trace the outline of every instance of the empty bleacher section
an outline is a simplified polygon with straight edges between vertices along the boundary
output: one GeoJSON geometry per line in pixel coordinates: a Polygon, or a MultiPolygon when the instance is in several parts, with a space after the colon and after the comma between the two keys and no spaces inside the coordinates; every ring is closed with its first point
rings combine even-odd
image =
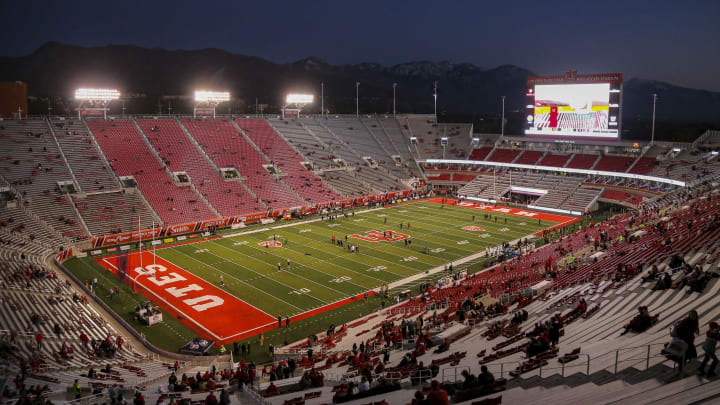
{"type": "Polygon", "coordinates": [[[9,186],[18,193],[17,198],[23,201],[24,205],[66,238],[74,240],[85,239],[87,235],[66,195],[75,189],[75,180],[66,163],[45,120],[30,120],[26,121],[1,121],[0,126],[0,142],[3,146],[0,158],[0,176],[6,180],[9,186]],[[62,190],[58,183],[71,184],[62,190]]]}
{"type": "MultiPolygon", "coordinates": [[[[404,170],[400,167],[396,166],[390,154],[386,153],[384,147],[379,144],[376,137],[366,124],[372,125],[376,125],[376,131],[379,133],[383,130],[377,126],[376,121],[371,123],[363,122],[355,118],[339,118],[335,119],[331,118],[323,121],[324,125],[349,148],[362,158],[370,157],[378,167],[386,170],[394,176],[400,178],[406,178],[410,177],[408,172],[404,170]]],[[[364,161],[363,164],[367,167],[368,163],[364,161]]]]}
{"type": "Polygon", "coordinates": [[[513,163],[520,164],[537,165],[542,156],[543,158],[544,152],[541,151],[525,150],[520,155],[513,163]]]}
{"type": "Polygon", "coordinates": [[[416,164],[412,160],[405,157],[391,140],[388,131],[383,123],[381,118],[371,117],[361,117],[362,122],[368,130],[373,138],[380,146],[385,155],[391,157],[383,166],[396,176],[400,178],[418,177],[418,169],[416,164]],[[393,157],[400,157],[400,163],[396,162],[393,157]]]}
{"type": "Polygon", "coordinates": [[[636,159],[637,157],[631,156],[606,155],[601,157],[599,161],[595,165],[593,169],[601,171],[610,171],[622,173],[627,171],[636,159]]]}
{"type": "Polygon", "coordinates": [[[106,163],[105,159],[87,128],[84,122],[75,120],[51,120],[50,127],[68,163],[72,169],[81,191],[85,193],[116,190],[121,187],[113,172],[106,163]]]}
{"type": "MultiPolygon", "coordinates": [[[[342,132],[349,131],[347,125],[355,125],[358,129],[359,136],[371,137],[370,133],[364,128],[362,123],[356,119],[350,121],[319,118],[303,118],[299,121],[269,121],[283,137],[320,170],[347,166],[355,171],[354,176],[358,181],[363,183],[363,188],[372,190],[372,194],[399,190],[407,188],[401,179],[393,175],[393,172],[399,175],[409,175],[403,170],[398,170],[390,156],[381,161],[376,157],[370,156],[377,165],[372,165],[363,159],[361,155],[349,146],[347,142],[333,132],[337,129],[342,132]],[[342,159],[345,165],[336,163],[332,159],[342,159]]],[[[334,175],[320,177],[328,182],[337,192],[342,193],[333,183],[334,175]]],[[[374,143],[378,147],[374,140],[370,139],[362,143],[374,143]]],[[[365,144],[362,150],[368,150],[365,144]]],[[[339,189],[343,189],[343,185],[339,185],[339,189]]]]}
{"type": "Polygon", "coordinates": [[[512,163],[518,156],[522,151],[520,150],[507,149],[499,148],[495,148],[488,158],[489,161],[505,163],[512,163]]]}
{"type": "Polygon", "coordinates": [[[269,172],[264,165],[270,165],[270,161],[254,147],[236,127],[228,120],[195,120],[185,119],[180,121],[219,169],[233,167],[244,177],[243,182],[268,208],[287,208],[305,205],[303,201],[283,182],[281,177],[277,177],[269,172]]]}
{"type": "Polygon", "coordinates": [[[342,159],[348,165],[354,167],[360,167],[364,165],[364,161],[342,141],[333,134],[328,128],[326,122],[330,119],[320,118],[303,118],[300,120],[305,128],[309,132],[320,141],[322,146],[336,158],[342,159]]]}
{"type": "Polygon", "coordinates": [[[334,189],[338,193],[343,196],[349,198],[355,198],[373,194],[377,192],[377,191],[359,181],[356,176],[356,172],[351,170],[337,169],[339,170],[328,170],[320,174],[320,178],[334,189]]]}
{"type": "Polygon", "coordinates": [[[382,117],[377,120],[384,130],[387,137],[396,150],[400,155],[406,167],[414,176],[418,178],[422,177],[421,171],[414,162],[414,156],[410,148],[409,139],[404,132],[398,119],[386,117],[382,117]]]}
{"type": "Polygon", "coordinates": [[[660,161],[647,175],[676,179],[688,182],[694,182],[706,177],[716,175],[720,173],[720,161],[717,157],[710,159],[711,156],[707,156],[707,152],[687,148],[681,149],[677,152],[673,152],[671,148],[667,148],[660,161]]]}
{"type": "Polygon", "coordinates": [[[95,138],[110,162],[113,169],[119,176],[133,176],[137,183],[140,190],[156,212],[165,223],[172,224],[179,224],[194,221],[198,221],[215,217],[215,215],[199,196],[189,186],[176,186],[165,166],[158,161],[141,134],[137,130],[133,122],[125,120],[107,121],[91,120],[87,123],[95,138]]]}
{"type": "Polygon", "coordinates": [[[626,192],[619,190],[605,189],[601,196],[601,199],[607,200],[631,207],[637,207],[642,203],[645,198],[644,196],[639,194],[626,192]]]}
{"type": "Polygon", "coordinates": [[[644,175],[650,173],[654,169],[657,164],[656,158],[649,157],[645,156],[640,158],[636,161],[634,165],[629,171],[629,173],[640,174],[644,175]]]}
{"type": "Polygon", "coordinates": [[[532,203],[532,205],[541,208],[563,209],[572,211],[585,212],[591,209],[593,204],[600,194],[602,190],[598,188],[582,186],[582,179],[577,177],[558,176],[549,174],[515,171],[511,174],[507,171],[498,171],[495,176],[490,172],[486,172],[476,177],[470,182],[458,190],[458,195],[489,200],[498,200],[505,195],[511,186],[527,187],[548,191],[532,203]]]}
{"type": "Polygon", "coordinates": [[[258,212],[266,210],[263,205],[256,203],[256,198],[252,195],[237,181],[224,181],[219,171],[211,165],[192,140],[187,137],[176,120],[137,120],[138,125],[166,165],[172,172],[185,172],[194,186],[223,217],[258,212]]]}
{"type": "Polygon", "coordinates": [[[557,167],[564,167],[567,162],[572,155],[557,154],[549,153],[549,152],[539,161],[538,165],[557,167]]]}
{"type": "Polygon", "coordinates": [[[270,119],[268,122],[286,141],[308,161],[312,163],[317,170],[340,167],[332,161],[335,157],[334,153],[321,141],[312,134],[298,121],[291,120],[287,121],[270,119]]]}
{"type": "Polygon", "coordinates": [[[141,229],[151,229],[153,222],[159,226],[161,222],[155,213],[138,194],[131,189],[123,191],[98,193],[90,194],[84,197],[73,197],[74,205],[80,213],[91,234],[96,236],[137,230],[139,216],[141,229]]]}
{"type": "Polygon", "coordinates": [[[257,119],[237,119],[236,122],[245,133],[272,161],[283,173],[283,181],[291,187],[305,200],[312,203],[321,203],[335,200],[338,196],[310,171],[301,164],[304,160],[300,154],[291,148],[265,120],[257,119]]]}
{"type": "Polygon", "coordinates": [[[490,153],[493,149],[495,147],[491,146],[484,146],[482,147],[473,149],[469,156],[468,160],[472,160],[481,161],[485,160],[490,153]]]}
{"type": "Polygon", "coordinates": [[[600,156],[593,154],[574,154],[571,159],[568,163],[566,163],[565,167],[575,169],[592,169],[596,162],[600,156]]]}
{"type": "Polygon", "coordinates": [[[471,136],[472,126],[468,124],[463,124],[435,123],[434,119],[426,116],[409,116],[401,119],[401,124],[406,132],[417,138],[418,143],[417,148],[422,159],[433,158],[462,159],[467,157],[471,149],[471,136]],[[448,138],[448,145],[443,148],[441,144],[441,138],[448,138]]]}
{"type": "Polygon", "coordinates": [[[13,202],[14,207],[9,204],[3,205],[0,209],[0,243],[2,243],[2,247],[17,252],[25,252],[38,254],[51,252],[56,247],[64,245],[67,241],[60,236],[58,232],[51,227],[41,221],[38,217],[31,213],[20,203],[13,202]]]}

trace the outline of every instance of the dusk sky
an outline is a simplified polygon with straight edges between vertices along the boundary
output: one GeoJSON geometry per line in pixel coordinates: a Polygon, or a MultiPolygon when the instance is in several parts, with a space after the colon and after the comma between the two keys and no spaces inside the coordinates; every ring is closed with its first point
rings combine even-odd
{"type": "Polygon", "coordinates": [[[621,72],[629,79],[635,77],[665,81],[678,85],[720,91],[720,0],[664,1],[592,1],[570,2],[536,1],[344,1],[340,0],[299,2],[293,1],[134,1],[110,2],[76,0],[64,1],[0,1],[0,13],[5,17],[0,32],[0,56],[20,56],[28,54],[48,40],[83,46],[124,44],[172,49],[220,48],[231,52],[257,56],[276,62],[290,62],[308,56],[317,56],[333,64],[372,62],[388,65],[417,60],[469,62],[485,68],[514,64],[541,74],[560,74],[570,68],[580,73],[621,72]]]}

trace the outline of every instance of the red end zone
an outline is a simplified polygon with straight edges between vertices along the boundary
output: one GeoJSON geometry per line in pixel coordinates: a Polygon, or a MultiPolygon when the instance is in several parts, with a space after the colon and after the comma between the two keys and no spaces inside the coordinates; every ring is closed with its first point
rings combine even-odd
{"type": "MultiPolygon", "coordinates": [[[[273,323],[275,318],[185,270],[149,252],[142,252],[142,268],[140,264],[140,255],[136,252],[128,255],[125,282],[131,285],[135,282],[135,287],[144,296],[152,301],[174,317],[182,316],[181,322],[201,337],[210,340],[217,340],[217,344],[225,344],[258,333],[260,329],[273,323]]],[[[97,263],[118,276],[118,256],[94,259],[97,263]]]]}
{"type": "MultiPolygon", "coordinates": [[[[461,201],[454,199],[436,197],[424,201],[442,204],[444,199],[446,204],[451,205],[486,211],[517,216],[532,219],[538,219],[546,221],[556,222],[559,223],[545,230],[547,231],[552,230],[580,221],[582,218],[577,217],[534,211],[518,208],[500,206],[469,201],[461,201]]],[[[543,231],[534,233],[536,235],[541,235],[543,231]]]]}

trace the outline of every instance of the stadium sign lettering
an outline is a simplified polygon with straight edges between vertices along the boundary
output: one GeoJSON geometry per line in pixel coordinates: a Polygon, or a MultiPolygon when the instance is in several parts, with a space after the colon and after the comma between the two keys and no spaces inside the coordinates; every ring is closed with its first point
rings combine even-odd
{"type": "MultiPolygon", "coordinates": [[[[184,277],[176,272],[170,272],[166,275],[157,276],[158,273],[163,273],[167,271],[166,267],[160,264],[150,264],[144,267],[136,267],[134,270],[137,274],[136,278],[143,275],[148,275],[147,280],[159,287],[163,287],[169,284],[177,283],[188,280],[184,277]]],[[[198,312],[202,312],[208,309],[222,305],[225,301],[217,296],[208,294],[182,300],[180,301],[198,312]]],[[[190,292],[194,291],[199,292],[204,289],[200,286],[194,283],[181,288],[173,286],[164,289],[166,292],[177,298],[185,297],[190,292]]]]}

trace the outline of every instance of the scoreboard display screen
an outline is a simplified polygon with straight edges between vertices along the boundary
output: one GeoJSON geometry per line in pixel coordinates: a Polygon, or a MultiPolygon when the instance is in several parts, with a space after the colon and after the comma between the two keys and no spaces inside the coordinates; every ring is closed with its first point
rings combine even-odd
{"type": "Polygon", "coordinates": [[[526,126],[525,135],[533,137],[546,137],[560,139],[589,139],[618,140],[620,132],[622,89],[622,74],[614,74],[578,75],[574,72],[567,72],[565,76],[528,77],[526,126]]]}

